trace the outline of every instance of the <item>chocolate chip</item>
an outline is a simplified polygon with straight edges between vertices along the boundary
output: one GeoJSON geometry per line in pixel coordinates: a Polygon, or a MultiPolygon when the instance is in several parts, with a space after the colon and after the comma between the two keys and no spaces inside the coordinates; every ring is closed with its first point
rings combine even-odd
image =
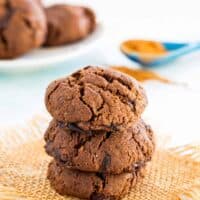
{"type": "Polygon", "coordinates": [[[77,126],[75,126],[77,125],[73,123],[69,123],[67,126],[70,130],[80,133],[84,133],[84,131],[77,126]]]}
{"type": "Polygon", "coordinates": [[[112,132],[107,132],[106,135],[106,139],[107,139],[111,136],[112,132]]]}
{"type": "Polygon", "coordinates": [[[102,185],[104,189],[106,185],[106,174],[105,173],[101,173],[97,172],[96,175],[98,177],[102,180],[102,185]]]}
{"type": "Polygon", "coordinates": [[[109,166],[110,166],[111,162],[111,156],[107,153],[106,152],[102,162],[101,169],[102,172],[106,171],[109,166]]]}

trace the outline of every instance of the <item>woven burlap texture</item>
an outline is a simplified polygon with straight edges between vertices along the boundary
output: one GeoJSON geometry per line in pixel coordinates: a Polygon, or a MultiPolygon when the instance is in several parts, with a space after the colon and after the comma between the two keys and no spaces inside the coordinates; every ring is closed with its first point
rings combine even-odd
{"type": "MultiPolygon", "coordinates": [[[[44,144],[42,137],[49,120],[42,117],[38,117],[29,123],[23,128],[19,127],[11,130],[4,131],[0,138],[0,200],[9,200],[13,199],[18,200],[24,199],[51,200],[66,199],[71,200],[77,198],[71,197],[63,197],[55,193],[53,189],[51,189],[48,181],[46,178],[46,173],[48,164],[51,158],[47,156],[43,148],[44,144]]],[[[157,149],[153,159],[147,168],[147,172],[145,178],[139,181],[135,188],[132,188],[130,194],[125,197],[124,200],[200,200],[200,145],[188,145],[186,146],[170,149],[166,149],[160,146],[157,149]]]]}

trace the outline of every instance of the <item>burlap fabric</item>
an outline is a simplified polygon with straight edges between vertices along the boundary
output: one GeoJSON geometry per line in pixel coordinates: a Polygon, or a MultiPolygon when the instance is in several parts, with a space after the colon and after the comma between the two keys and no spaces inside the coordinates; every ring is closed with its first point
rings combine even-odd
{"type": "MultiPolygon", "coordinates": [[[[51,158],[46,155],[43,148],[44,144],[42,137],[45,129],[48,123],[48,119],[38,117],[26,126],[28,127],[14,129],[5,131],[0,136],[0,200],[20,200],[29,199],[40,200],[77,199],[73,197],[62,197],[55,193],[53,189],[50,188],[49,183],[46,177],[47,166],[51,158]]],[[[166,149],[160,146],[157,150],[151,163],[149,164],[145,178],[139,181],[135,188],[132,188],[130,193],[124,200],[200,200],[200,145],[189,145],[171,149],[166,149]]]]}

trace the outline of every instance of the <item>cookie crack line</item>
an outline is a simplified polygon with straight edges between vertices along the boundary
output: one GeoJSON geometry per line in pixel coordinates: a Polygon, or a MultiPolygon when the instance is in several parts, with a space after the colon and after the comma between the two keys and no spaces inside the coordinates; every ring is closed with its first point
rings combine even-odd
{"type": "MultiPolygon", "coordinates": [[[[100,91],[99,94],[101,96],[102,102],[101,106],[97,109],[98,114],[95,114],[93,111],[94,115],[92,119],[97,118],[97,119],[103,115],[103,114],[99,112],[104,108],[104,107],[106,104],[106,102],[104,98],[101,93],[100,91]]],[[[117,126],[112,124],[110,124],[112,125],[108,127],[112,129],[110,130],[117,131],[118,130],[117,126]]],[[[97,89],[102,89],[103,91],[107,91],[102,87],[98,87],[96,84],[95,87],[99,88],[97,89]]],[[[91,119],[89,122],[92,121],[91,119]]],[[[104,127],[106,127],[105,125],[104,127]]]]}
{"type": "Polygon", "coordinates": [[[49,100],[51,97],[51,96],[57,89],[60,85],[62,83],[58,83],[53,89],[54,90],[51,90],[49,94],[48,94],[46,98],[47,98],[48,102],[47,100],[48,104],[51,104],[49,100]]]}
{"type": "MultiPolygon", "coordinates": [[[[119,79],[115,79],[111,77],[106,77],[106,73],[105,75],[100,75],[102,74],[95,73],[96,75],[100,77],[105,79],[108,83],[106,87],[104,88],[100,86],[95,84],[96,87],[97,85],[97,87],[102,89],[104,91],[110,91],[111,95],[113,92],[112,90],[108,88],[110,82],[112,84],[114,80],[116,80],[121,84],[123,85],[121,86],[125,86],[128,90],[131,90],[130,86],[129,86],[125,84],[119,79]]],[[[114,93],[115,95],[120,96],[120,97],[126,99],[124,100],[128,99],[128,102],[136,104],[134,103],[136,102],[132,102],[134,101],[124,95],[122,95],[119,91],[118,89],[117,92],[114,93]]]]}
{"type": "MultiPolygon", "coordinates": [[[[97,172],[96,175],[99,179],[100,178],[102,185],[102,190],[105,188],[106,184],[106,175],[105,174],[101,172],[97,172]]],[[[100,192],[99,190],[98,192],[100,192]]]]}
{"type": "Polygon", "coordinates": [[[113,132],[108,131],[110,132],[107,132],[103,138],[103,140],[99,143],[98,150],[100,149],[103,144],[104,143],[109,139],[112,133],[113,132]]]}
{"type": "MultiPolygon", "coordinates": [[[[119,82],[129,90],[131,90],[131,87],[120,79],[121,78],[115,78],[114,76],[114,78],[107,74],[104,74],[103,70],[101,69],[100,68],[101,72],[102,73],[96,72],[94,72],[94,74],[102,78],[108,82],[109,83],[111,83],[115,80],[119,81],[119,82]]],[[[80,71],[78,71],[74,73],[73,72],[72,77],[74,77],[78,82],[79,80],[79,79],[83,77],[83,76],[80,71]]],[[[83,69],[86,70],[93,67],[89,66],[88,66],[83,69]]]]}
{"type": "Polygon", "coordinates": [[[4,49],[8,49],[8,43],[7,39],[3,33],[3,31],[2,33],[0,28],[0,40],[2,41],[4,49]]]}
{"type": "MultiPolygon", "coordinates": [[[[95,114],[93,109],[87,102],[83,100],[83,96],[82,95],[80,91],[81,96],[80,97],[81,102],[83,102],[90,110],[92,114],[92,116],[90,120],[87,121],[90,122],[94,120],[94,118],[98,118],[102,115],[101,113],[97,114],[95,114]]],[[[121,98],[126,98],[126,97],[120,94],[116,93],[114,93],[120,100],[124,105],[127,105],[134,111],[136,110],[132,108],[134,107],[130,105],[135,105],[135,102],[133,102],[129,100],[128,99],[129,103],[127,104],[127,102],[122,101],[121,98]]],[[[103,90],[105,92],[110,92],[108,93],[113,94],[111,89],[105,88],[95,84],[94,86],[99,90],[103,90]]],[[[101,97],[103,101],[101,106],[96,110],[99,112],[104,108],[105,104],[106,104],[104,99],[100,91],[99,94],[101,97]]],[[[77,83],[78,86],[82,88],[80,89],[84,91],[84,87],[86,86],[82,83],[77,83]]],[[[70,85],[71,89],[73,86],[70,85]]],[[[75,122],[78,123],[80,122],[75,122]]]]}
{"type": "Polygon", "coordinates": [[[132,173],[132,177],[130,178],[131,180],[132,181],[128,180],[130,179],[126,180],[126,184],[124,184],[123,189],[122,188],[120,196],[124,196],[123,195],[125,192],[129,182],[129,190],[130,192],[130,188],[135,177],[134,178],[134,173],[132,173]]]}
{"type": "Polygon", "coordinates": [[[92,134],[86,137],[85,140],[80,140],[80,133],[78,133],[78,145],[77,143],[74,147],[77,151],[75,157],[77,157],[79,153],[79,151],[83,146],[84,148],[84,146],[86,143],[91,141],[94,136],[95,138],[95,135],[92,135],[92,134]]]}
{"type": "MultiPolygon", "coordinates": [[[[141,144],[135,139],[134,135],[139,133],[135,133],[133,134],[132,132],[132,137],[131,138],[133,139],[137,146],[139,150],[142,154],[143,158],[146,158],[144,151],[143,153],[143,148],[141,144]]],[[[140,162],[140,161],[139,160],[139,162],[140,162]]]]}
{"type": "MultiPolygon", "coordinates": [[[[102,78],[107,82],[107,86],[105,88],[94,83],[93,83],[98,89],[102,89],[104,91],[110,91],[111,94],[113,94],[113,92],[112,90],[108,88],[108,87],[110,83],[112,84],[115,80],[117,81],[124,86],[129,90],[131,90],[131,87],[127,84],[126,84],[121,80],[118,78],[114,78],[108,75],[104,74],[100,74],[97,72],[94,73],[94,74],[102,78]]],[[[124,95],[122,95],[119,91],[118,89],[117,92],[114,93],[116,96],[120,96],[124,101],[125,99],[125,102],[122,101],[122,103],[124,103],[128,102],[128,104],[131,108],[132,109],[135,111],[136,110],[135,107],[135,101],[132,100],[124,95]],[[133,106],[131,106],[132,104],[133,106]],[[134,107],[134,110],[133,108],[134,107]]],[[[76,73],[72,74],[72,77],[74,77],[76,81],[79,81],[83,76],[79,71],[76,73]]],[[[138,92],[136,88],[135,91],[137,94],[136,98],[135,98],[136,100],[138,96],[138,92]]],[[[76,83],[81,86],[82,84],[80,83],[76,83]]],[[[85,69],[87,69],[86,67],[85,69]]]]}
{"type": "MultiPolygon", "coordinates": [[[[63,127],[66,127],[72,131],[73,131],[84,134],[86,131],[84,131],[80,128],[74,123],[67,123],[67,125],[63,127]]],[[[90,134],[90,131],[88,131],[86,132],[90,134]]],[[[59,123],[64,124],[62,122],[59,123]]]]}
{"type": "Polygon", "coordinates": [[[100,76],[106,80],[107,82],[112,83],[113,83],[114,80],[116,80],[124,86],[129,90],[131,90],[131,87],[127,84],[126,84],[121,80],[118,78],[114,78],[106,74],[101,74],[103,75],[96,73],[96,75],[100,76]]]}
{"type": "MultiPolygon", "coordinates": [[[[115,92],[117,93],[114,93],[120,100],[124,105],[128,105],[131,109],[132,110],[135,112],[136,108],[135,107],[135,101],[132,101],[123,95],[119,93],[115,92]],[[125,101],[128,99],[128,102],[125,101]],[[124,101],[122,100],[123,98],[124,100],[124,101]]],[[[112,90],[106,87],[107,88],[102,87],[98,85],[94,84],[94,85],[97,89],[102,90],[105,92],[109,92],[112,96],[113,95],[112,90]]],[[[90,109],[93,115],[92,116],[92,117],[88,122],[92,121],[95,117],[98,117],[102,115],[101,113],[99,114],[95,114],[92,108],[85,102],[84,102],[90,109]]],[[[102,105],[97,110],[98,112],[102,111],[100,110],[103,109],[105,104],[106,104],[104,99],[102,95],[101,96],[101,92],[99,92],[100,95],[103,101],[102,105]]],[[[85,85],[83,84],[79,84],[81,83],[77,84],[81,87],[85,85]]]]}
{"type": "Polygon", "coordinates": [[[80,88],[80,101],[88,107],[91,112],[92,116],[89,121],[90,121],[94,120],[95,116],[96,116],[91,106],[83,99],[85,90],[84,85],[80,88]]]}
{"type": "MultiPolygon", "coordinates": [[[[96,134],[92,134],[92,133],[83,140],[80,141],[80,134],[82,133],[78,133],[78,144],[77,144],[73,147],[78,150],[77,151],[75,157],[77,157],[79,153],[79,151],[83,146],[84,148],[84,146],[87,142],[91,142],[92,139],[96,137],[96,134]]],[[[99,150],[103,143],[107,140],[108,140],[111,135],[111,132],[107,132],[100,143],[98,147],[98,151],[99,150]]],[[[111,156],[107,153],[105,153],[106,155],[110,157],[111,156]]],[[[103,160],[102,164],[103,163],[108,161],[103,160]]],[[[111,161],[112,160],[109,160],[109,165],[111,161]]],[[[106,170],[101,170],[103,171],[107,170],[105,169],[106,170]]],[[[104,159],[106,157],[105,155],[104,159]]]]}

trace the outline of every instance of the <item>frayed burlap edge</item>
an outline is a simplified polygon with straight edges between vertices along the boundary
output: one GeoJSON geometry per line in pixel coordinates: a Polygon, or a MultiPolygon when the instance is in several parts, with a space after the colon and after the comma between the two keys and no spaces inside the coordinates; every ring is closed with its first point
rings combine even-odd
{"type": "MultiPolygon", "coordinates": [[[[3,158],[6,152],[10,151],[11,153],[15,149],[24,144],[37,141],[41,139],[50,119],[49,115],[40,115],[35,117],[23,127],[18,127],[1,130],[0,135],[0,158],[3,158]]],[[[170,156],[182,158],[187,162],[193,162],[199,165],[200,169],[200,145],[186,145],[184,146],[167,149],[164,150],[171,155],[170,156]]],[[[174,194],[176,200],[200,200],[200,177],[197,177],[189,187],[186,183],[185,188],[183,182],[183,190],[178,194],[174,194]]],[[[15,200],[13,199],[25,200],[23,199],[29,200],[36,199],[34,198],[25,196],[24,194],[13,187],[9,186],[5,186],[4,184],[0,183],[0,200],[15,200]]],[[[163,139],[158,142],[158,148],[164,148],[164,144],[163,139]]],[[[1,164],[0,167],[1,170],[1,164]]]]}

